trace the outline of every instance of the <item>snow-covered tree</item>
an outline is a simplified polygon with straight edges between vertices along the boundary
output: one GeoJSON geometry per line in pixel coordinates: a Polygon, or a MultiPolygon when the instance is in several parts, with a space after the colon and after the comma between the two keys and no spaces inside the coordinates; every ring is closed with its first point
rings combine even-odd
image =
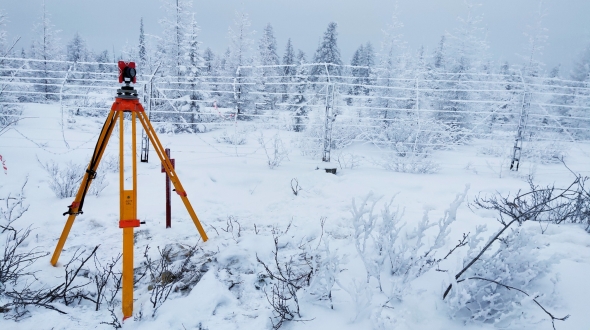
{"type": "Polygon", "coordinates": [[[348,94],[355,95],[369,95],[370,89],[367,87],[372,84],[371,77],[376,63],[374,50],[371,43],[367,42],[365,45],[361,45],[355,52],[351,61],[351,73],[353,77],[352,84],[348,94]]]}
{"type": "Polygon", "coordinates": [[[570,75],[571,79],[581,82],[586,81],[590,81],[590,43],[589,43],[574,62],[573,69],[570,75]]]}
{"type": "MultiPolygon", "coordinates": [[[[7,85],[0,85],[0,132],[8,126],[14,124],[16,118],[13,116],[21,114],[20,107],[15,105],[18,100],[14,93],[7,93],[6,89],[7,85]]],[[[0,9],[0,57],[2,57],[10,54],[14,44],[8,45],[7,41],[8,35],[5,29],[6,22],[8,21],[6,15],[0,9]]],[[[0,73],[0,77],[4,76],[8,76],[12,73],[8,70],[2,70],[0,73]]],[[[0,60],[0,65],[3,64],[4,60],[0,60]]]]}
{"type": "Polygon", "coordinates": [[[94,60],[99,63],[98,68],[99,72],[106,72],[111,69],[108,66],[100,63],[110,63],[111,59],[108,50],[104,50],[96,55],[94,60]]]}
{"type": "Polygon", "coordinates": [[[264,109],[274,109],[278,98],[275,94],[278,90],[277,85],[275,83],[281,75],[278,65],[279,65],[279,57],[277,53],[277,44],[271,24],[269,22],[263,30],[262,36],[258,45],[258,49],[257,64],[263,66],[263,67],[256,70],[258,91],[262,93],[260,100],[260,107],[264,109]]]}
{"type": "Polygon", "coordinates": [[[445,35],[443,35],[440,40],[433,57],[434,60],[433,64],[435,69],[444,70],[445,68],[446,62],[445,64],[446,58],[446,39],[445,35]]]}
{"type": "Polygon", "coordinates": [[[480,70],[487,61],[487,51],[489,48],[486,37],[485,29],[481,26],[482,20],[482,15],[477,15],[477,9],[482,4],[476,3],[470,0],[466,0],[465,4],[467,8],[467,13],[465,17],[458,17],[459,25],[453,33],[448,33],[447,38],[449,41],[450,54],[449,61],[450,66],[446,68],[454,72],[461,73],[480,70]]]}
{"type": "Polygon", "coordinates": [[[203,69],[203,74],[207,76],[211,76],[213,73],[216,58],[214,53],[208,46],[203,53],[203,56],[202,54],[204,68],[203,69]]]}
{"type": "Polygon", "coordinates": [[[86,42],[77,31],[71,41],[67,44],[67,48],[66,59],[73,62],[83,62],[88,60],[89,52],[86,45],[86,42]]]}
{"type": "Polygon", "coordinates": [[[175,77],[176,82],[179,82],[186,73],[188,61],[189,43],[188,36],[192,27],[193,15],[191,11],[192,5],[192,0],[167,0],[164,4],[165,17],[159,21],[163,28],[163,36],[159,47],[159,51],[162,62],[161,66],[165,74],[175,77]]]}
{"type": "Polygon", "coordinates": [[[250,86],[246,84],[248,79],[251,75],[251,70],[240,68],[252,64],[251,56],[253,41],[253,36],[255,32],[250,29],[251,24],[248,13],[243,12],[236,12],[233,26],[228,29],[228,36],[230,40],[230,45],[224,66],[228,76],[234,76],[236,84],[234,92],[234,98],[232,102],[236,108],[238,114],[242,114],[245,110],[252,109],[252,100],[249,94],[250,86]]]}
{"type": "Polygon", "coordinates": [[[307,115],[309,113],[309,109],[307,105],[307,100],[305,96],[308,86],[308,67],[304,65],[306,62],[305,54],[300,49],[295,60],[297,64],[296,71],[293,80],[294,84],[293,93],[289,102],[290,103],[289,110],[293,113],[294,121],[293,129],[295,132],[299,132],[303,131],[305,127],[304,123],[307,115]]]}
{"type": "Polygon", "coordinates": [[[398,17],[397,8],[395,8],[390,21],[384,30],[379,55],[379,60],[377,74],[379,85],[385,86],[377,91],[377,106],[384,109],[381,116],[385,119],[384,124],[389,126],[391,119],[400,117],[401,113],[399,109],[412,109],[414,102],[412,102],[414,93],[406,88],[400,88],[407,82],[398,80],[404,78],[414,78],[414,74],[410,67],[410,57],[407,50],[407,46],[402,33],[404,25],[398,17]]]}
{"type": "MultiPolygon", "coordinates": [[[[564,82],[561,86],[557,85],[553,92],[556,93],[552,96],[551,103],[561,106],[550,108],[558,115],[564,117],[559,120],[561,124],[566,127],[583,128],[589,128],[590,124],[588,120],[570,119],[567,117],[582,118],[587,118],[587,109],[590,105],[590,44],[588,44],[584,50],[579,54],[573,64],[573,69],[569,77],[576,82],[565,84],[564,82]]],[[[569,131],[570,134],[577,135],[584,138],[588,138],[588,134],[586,130],[578,130],[569,131]]]]}
{"type": "Polygon", "coordinates": [[[466,17],[458,17],[459,25],[455,32],[446,34],[449,42],[449,55],[446,62],[446,69],[454,74],[447,75],[438,87],[446,91],[437,93],[438,100],[437,104],[439,111],[436,118],[456,128],[464,128],[469,126],[471,121],[475,116],[467,114],[467,109],[471,112],[480,110],[482,104],[469,104],[462,101],[469,100],[478,95],[468,91],[473,87],[465,81],[473,80],[471,74],[483,70],[488,63],[487,56],[488,45],[484,28],[481,26],[482,16],[477,14],[477,7],[482,6],[469,0],[465,2],[467,9],[466,17]]]}
{"type": "Polygon", "coordinates": [[[188,30],[186,36],[187,49],[186,60],[186,69],[185,74],[191,90],[191,93],[189,97],[191,101],[189,102],[187,111],[191,112],[190,123],[201,122],[202,118],[198,114],[200,107],[197,101],[204,98],[202,91],[201,72],[203,63],[203,59],[200,52],[200,42],[198,41],[198,37],[200,29],[198,26],[193,14],[191,18],[188,30]]]}
{"type": "Polygon", "coordinates": [[[6,14],[1,10],[0,11],[0,56],[5,56],[7,52],[7,31],[5,30],[7,21],[8,21],[6,14]]]}
{"type": "Polygon", "coordinates": [[[527,26],[527,30],[524,34],[527,39],[527,42],[524,47],[525,50],[525,54],[521,56],[524,61],[524,70],[523,75],[531,77],[539,77],[544,66],[544,63],[538,58],[543,54],[543,50],[548,40],[548,34],[547,36],[548,29],[544,27],[543,21],[548,16],[548,11],[544,3],[544,0],[539,0],[537,11],[536,11],[533,25],[527,26]]]}
{"type": "Polygon", "coordinates": [[[140,20],[139,40],[138,49],[138,62],[140,68],[142,68],[146,66],[147,62],[147,56],[146,43],[144,27],[143,17],[141,17],[140,20]]]}
{"type": "Polygon", "coordinates": [[[314,81],[318,80],[318,76],[336,76],[338,77],[342,75],[342,70],[341,66],[342,64],[340,52],[337,42],[337,23],[330,22],[316,51],[314,58],[314,63],[330,64],[334,65],[328,65],[328,71],[327,73],[324,65],[313,66],[310,73],[314,81]]]}
{"type": "Polygon", "coordinates": [[[283,65],[281,74],[282,74],[281,82],[283,83],[282,88],[282,100],[283,102],[287,101],[289,97],[288,94],[291,89],[289,84],[293,81],[297,71],[295,53],[292,45],[291,38],[289,38],[286,45],[285,52],[282,59],[282,65],[283,65]]]}
{"type": "Polygon", "coordinates": [[[59,89],[55,75],[51,71],[62,69],[55,63],[49,61],[61,59],[59,40],[57,35],[60,31],[56,30],[50,19],[45,7],[45,2],[43,2],[42,11],[42,15],[37,23],[34,27],[34,31],[33,35],[36,36],[31,45],[31,56],[35,59],[42,60],[39,62],[32,62],[32,67],[39,71],[36,75],[39,85],[35,85],[37,90],[44,93],[42,97],[45,101],[58,99],[55,94],[59,89]]]}

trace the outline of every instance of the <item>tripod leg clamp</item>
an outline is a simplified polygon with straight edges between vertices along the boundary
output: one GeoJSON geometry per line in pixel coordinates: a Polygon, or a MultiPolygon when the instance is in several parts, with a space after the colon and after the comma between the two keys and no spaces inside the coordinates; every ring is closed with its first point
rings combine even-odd
{"type": "Polygon", "coordinates": [[[128,228],[139,227],[140,225],[140,220],[136,219],[131,219],[133,220],[120,220],[119,223],[119,228],[128,228]]]}
{"type": "Polygon", "coordinates": [[[77,202],[73,201],[71,205],[68,206],[68,211],[63,213],[63,216],[67,215],[71,215],[75,214],[76,215],[84,213],[80,211],[74,212],[73,213],[73,209],[78,209],[80,206],[80,202],[77,202]]]}

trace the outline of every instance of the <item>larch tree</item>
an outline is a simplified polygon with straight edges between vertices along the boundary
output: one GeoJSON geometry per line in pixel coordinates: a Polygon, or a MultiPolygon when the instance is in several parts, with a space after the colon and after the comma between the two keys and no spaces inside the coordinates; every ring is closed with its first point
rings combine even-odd
{"type": "Polygon", "coordinates": [[[42,7],[42,15],[37,23],[34,27],[34,34],[36,37],[33,41],[31,47],[31,56],[35,59],[40,60],[32,63],[32,67],[39,71],[36,74],[36,81],[40,84],[36,85],[36,90],[43,93],[42,99],[46,101],[55,100],[59,97],[55,94],[60,90],[56,83],[57,78],[52,71],[60,70],[66,68],[60,68],[59,65],[51,61],[61,59],[61,54],[58,35],[60,31],[56,30],[50,19],[49,15],[46,10],[44,1],[42,7]]]}
{"type": "Polygon", "coordinates": [[[201,115],[197,113],[200,112],[200,107],[198,101],[203,100],[204,96],[202,90],[201,71],[203,67],[203,59],[200,52],[200,42],[198,39],[200,29],[195,19],[194,14],[192,14],[186,36],[187,50],[185,62],[186,64],[185,75],[191,91],[189,97],[191,101],[189,102],[187,111],[191,113],[189,121],[193,123],[202,121],[201,115]]]}
{"type": "Polygon", "coordinates": [[[398,10],[396,6],[389,22],[382,31],[383,35],[378,58],[377,78],[379,79],[379,84],[385,87],[376,91],[377,100],[377,106],[383,109],[380,115],[384,120],[384,125],[389,125],[392,119],[399,117],[400,113],[399,109],[408,107],[401,102],[407,98],[408,90],[398,88],[405,83],[399,79],[408,77],[411,73],[408,72],[407,67],[409,60],[406,43],[402,32],[404,25],[398,17],[398,10]]]}
{"type": "MultiPolygon", "coordinates": [[[[12,93],[6,93],[6,86],[0,86],[0,131],[11,125],[15,124],[15,116],[20,114],[21,112],[20,106],[16,105],[18,98],[12,93]]],[[[4,12],[0,10],[0,57],[9,56],[15,43],[11,46],[7,44],[8,35],[5,27],[8,20],[4,12]]],[[[0,73],[0,77],[10,76],[11,72],[8,70],[2,70],[0,73]]],[[[2,64],[4,60],[0,60],[0,64],[2,64]]]]}
{"type": "Polygon", "coordinates": [[[548,16],[548,11],[543,0],[539,0],[538,7],[535,12],[534,23],[527,26],[527,30],[523,33],[527,39],[527,41],[524,46],[525,54],[521,55],[524,61],[524,66],[523,75],[530,77],[539,77],[545,64],[538,58],[543,55],[543,51],[548,39],[548,30],[544,25],[544,19],[548,16]]]}
{"type": "Polygon", "coordinates": [[[489,46],[486,39],[485,29],[481,26],[482,20],[482,15],[477,14],[477,9],[481,4],[466,0],[467,13],[465,17],[458,17],[459,25],[453,33],[448,33],[447,38],[449,42],[449,55],[446,69],[453,75],[447,75],[444,82],[439,83],[439,87],[447,92],[438,93],[439,101],[438,106],[441,111],[437,113],[437,118],[455,129],[461,129],[471,126],[471,121],[477,116],[467,113],[468,109],[471,113],[483,110],[482,105],[477,103],[470,104],[462,101],[469,100],[478,95],[470,92],[471,86],[468,82],[473,79],[472,74],[484,69],[488,63],[487,59],[489,46]]]}
{"type": "Polygon", "coordinates": [[[192,0],[166,0],[164,5],[165,17],[159,21],[163,28],[163,35],[159,47],[159,51],[162,62],[161,66],[164,73],[172,77],[178,84],[182,80],[184,75],[187,74],[187,55],[189,51],[189,43],[188,36],[190,32],[192,19],[192,0]]]}
{"type": "Polygon", "coordinates": [[[252,64],[252,60],[251,56],[253,44],[253,37],[255,32],[250,29],[251,24],[248,13],[242,12],[235,12],[234,26],[229,28],[228,33],[230,44],[228,55],[224,66],[228,76],[234,77],[235,81],[235,86],[232,103],[235,107],[238,115],[242,114],[253,107],[253,101],[249,92],[251,88],[248,84],[251,75],[251,71],[242,67],[252,64]]]}

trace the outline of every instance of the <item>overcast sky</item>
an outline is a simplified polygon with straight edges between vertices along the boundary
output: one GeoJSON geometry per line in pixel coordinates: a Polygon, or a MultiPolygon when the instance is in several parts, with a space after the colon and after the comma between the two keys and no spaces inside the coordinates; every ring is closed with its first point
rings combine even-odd
{"type": "MultiPolygon", "coordinates": [[[[201,29],[201,40],[205,47],[210,47],[217,52],[222,52],[228,46],[227,31],[232,22],[235,10],[243,10],[250,15],[253,29],[257,31],[257,39],[265,25],[270,22],[274,28],[282,57],[287,38],[291,37],[295,48],[301,48],[310,58],[329,22],[338,22],[339,44],[344,62],[348,64],[354,51],[360,44],[370,41],[378,48],[382,35],[382,31],[389,22],[395,6],[395,0],[231,0],[201,1],[195,0],[192,6],[201,29]]],[[[125,44],[136,45],[138,41],[139,21],[143,16],[147,34],[159,35],[162,29],[158,22],[162,17],[161,0],[103,0],[93,1],[71,0],[46,0],[46,6],[53,22],[59,30],[62,44],[66,44],[77,31],[86,39],[90,48],[99,51],[106,49],[119,53],[125,44]]],[[[561,62],[566,73],[570,70],[572,61],[590,41],[590,0],[545,0],[549,14],[544,25],[548,30],[549,40],[541,59],[546,63],[549,70],[561,62]]],[[[482,0],[483,5],[478,9],[483,15],[483,25],[487,30],[491,57],[496,61],[509,61],[512,65],[519,62],[526,39],[523,34],[527,25],[534,24],[534,15],[540,0],[482,0]]],[[[431,52],[445,31],[452,32],[458,25],[457,17],[465,15],[466,11],[464,0],[399,0],[398,5],[398,16],[404,24],[403,34],[410,47],[417,50],[422,44],[431,52]]],[[[28,49],[31,42],[33,26],[41,17],[42,0],[0,0],[0,9],[6,13],[9,20],[7,28],[10,38],[22,37],[18,47],[28,49]]]]}

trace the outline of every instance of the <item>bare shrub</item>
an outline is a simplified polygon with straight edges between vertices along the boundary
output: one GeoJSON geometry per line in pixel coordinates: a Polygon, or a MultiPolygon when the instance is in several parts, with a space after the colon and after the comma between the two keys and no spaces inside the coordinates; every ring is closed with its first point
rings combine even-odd
{"type": "Polygon", "coordinates": [[[440,169],[440,165],[428,157],[428,154],[423,154],[411,152],[412,151],[404,152],[395,151],[385,153],[380,160],[374,160],[373,162],[377,165],[389,171],[407,173],[415,173],[430,174],[438,172],[440,169]]]}
{"type": "Polygon", "coordinates": [[[56,197],[61,198],[73,197],[76,194],[83,176],[85,166],[71,162],[61,165],[51,160],[47,162],[43,163],[38,159],[38,161],[41,166],[49,175],[49,188],[55,193],[56,197]]]}
{"type": "Polygon", "coordinates": [[[95,253],[94,258],[95,272],[90,275],[96,290],[94,294],[95,304],[95,309],[97,312],[105,299],[109,305],[113,305],[114,299],[121,287],[121,273],[116,272],[114,268],[119,262],[122,256],[123,255],[119,254],[109,262],[107,262],[103,267],[95,253]],[[109,296],[107,296],[106,290],[110,282],[114,283],[109,296]]]}
{"type": "MultiPolygon", "coordinates": [[[[58,198],[66,198],[75,196],[78,190],[83,177],[88,166],[72,162],[71,161],[61,165],[51,160],[47,162],[43,163],[38,159],[40,166],[48,173],[49,179],[49,186],[58,198]]],[[[93,185],[90,186],[89,192],[97,197],[108,184],[104,173],[97,173],[96,177],[92,181],[93,185]]]]}
{"type": "Polygon", "coordinates": [[[297,178],[293,178],[291,181],[291,187],[293,192],[296,197],[300,191],[302,190],[301,186],[300,186],[297,178]]]}
{"type": "Polygon", "coordinates": [[[71,259],[65,266],[64,282],[52,288],[35,288],[40,283],[35,277],[33,281],[27,281],[22,287],[14,288],[4,293],[9,302],[0,307],[1,312],[8,313],[5,317],[17,320],[24,318],[30,313],[29,307],[41,307],[56,311],[62,314],[67,313],[54,306],[54,302],[61,302],[67,306],[80,301],[83,299],[95,302],[91,295],[86,289],[90,281],[82,283],[78,280],[80,273],[88,261],[96,253],[97,245],[87,257],[82,257],[83,252],[76,251],[71,259]]]}
{"type": "Polygon", "coordinates": [[[151,293],[150,300],[153,310],[153,317],[158,309],[168,298],[171,292],[188,292],[188,290],[198,283],[202,276],[200,271],[195,263],[190,260],[194,257],[197,251],[197,246],[185,246],[178,244],[169,244],[162,249],[158,248],[159,259],[153,260],[149,255],[149,246],[146,246],[142,267],[149,276],[149,282],[148,289],[151,293]]]}
{"type": "Polygon", "coordinates": [[[261,133],[258,139],[259,143],[265,152],[267,159],[267,163],[270,169],[277,167],[286,159],[288,159],[288,150],[284,146],[279,134],[278,133],[273,136],[270,141],[265,141],[263,133],[261,133]],[[272,143],[270,147],[267,147],[268,142],[272,143]]]}
{"type": "Polygon", "coordinates": [[[336,160],[339,165],[340,169],[353,169],[359,166],[363,157],[352,153],[348,153],[340,152],[336,154],[336,160]]]}
{"type": "Polygon", "coordinates": [[[245,144],[247,140],[247,136],[245,131],[241,130],[232,131],[228,130],[223,130],[219,135],[215,137],[215,140],[219,143],[223,143],[233,145],[243,145],[245,144]]]}
{"type": "Polygon", "coordinates": [[[304,287],[309,286],[313,272],[313,265],[310,257],[307,253],[303,252],[295,256],[292,255],[285,258],[279,256],[279,237],[277,232],[273,230],[274,248],[273,254],[274,260],[270,263],[265,263],[257,256],[257,260],[263,267],[266,275],[270,280],[270,292],[265,288],[263,289],[267,299],[273,310],[273,317],[271,317],[271,322],[274,329],[280,329],[286,322],[295,321],[303,321],[301,318],[299,300],[297,296],[298,291],[304,287]]]}
{"type": "Polygon", "coordinates": [[[19,193],[15,195],[9,194],[0,200],[4,202],[0,206],[0,240],[3,240],[4,245],[0,255],[0,297],[6,290],[6,284],[16,285],[21,281],[34,277],[35,272],[28,269],[40,258],[45,257],[48,253],[39,251],[36,247],[29,249],[25,249],[31,231],[30,227],[23,229],[17,229],[12,225],[26,213],[29,207],[24,204],[25,196],[23,191],[28,181],[25,181],[19,193]]]}

